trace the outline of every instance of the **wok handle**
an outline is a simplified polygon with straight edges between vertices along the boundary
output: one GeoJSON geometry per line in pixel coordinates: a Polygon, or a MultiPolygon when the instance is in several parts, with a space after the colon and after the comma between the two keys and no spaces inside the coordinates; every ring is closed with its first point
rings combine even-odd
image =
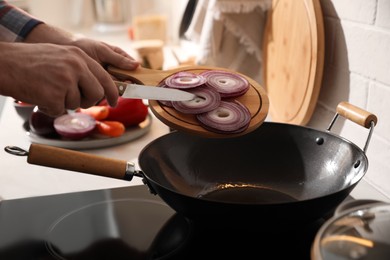
{"type": "Polygon", "coordinates": [[[376,115],[373,114],[369,112],[344,101],[339,103],[336,110],[336,113],[326,131],[330,131],[335,122],[339,115],[340,115],[370,130],[365,144],[363,150],[365,152],[366,152],[373,132],[374,127],[377,123],[378,119],[377,119],[376,115]]]}
{"type": "Polygon", "coordinates": [[[27,161],[28,163],[38,165],[61,169],[81,172],[90,174],[103,176],[112,178],[123,179],[125,178],[127,167],[127,161],[109,158],[104,157],[81,152],[62,148],[39,144],[32,143],[30,146],[27,161]]]}
{"type": "Polygon", "coordinates": [[[376,125],[378,120],[376,116],[376,115],[364,110],[349,103],[344,101],[345,102],[340,102],[338,106],[337,107],[337,113],[350,120],[364,127],[369,129],[371,126],[371,122],[373,122],[375,126],[376,125]]]}

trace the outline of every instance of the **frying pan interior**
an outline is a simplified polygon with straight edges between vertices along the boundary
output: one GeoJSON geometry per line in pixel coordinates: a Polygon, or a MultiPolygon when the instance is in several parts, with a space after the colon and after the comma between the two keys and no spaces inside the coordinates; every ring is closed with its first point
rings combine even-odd
{"type": "Polygon", "coordinates": [[[227,139],[219,139],[203,138],[179,132],[173,132],[163,137],[157,139],[144,148],[139,157],[139,164],[147,179],[158,186],[178,194],[209,201],[238,204],[275,204],[314,199],[332,194],[355,185],[364,175],[368,166],[367,158],[361,149],[347,140],[328,132],[324,132],[300,126],[276,123],[264,123],[261,127],[249,134],[240,137],[227,139]]]}

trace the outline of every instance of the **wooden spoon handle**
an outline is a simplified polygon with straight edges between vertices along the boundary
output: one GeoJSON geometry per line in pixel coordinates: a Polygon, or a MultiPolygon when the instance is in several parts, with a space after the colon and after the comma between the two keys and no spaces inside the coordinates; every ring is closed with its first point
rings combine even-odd
{"type": "Polygon", "coordinates": [[[172,75],[178,72],[185,71],[192,71],[196,70],[200,71],[205,70],[214,70],[216,69],[229,71],[228,69],[211,67],[207,66],[194,66],[178,67],[173,69],[167,70],[160,70],[150,69],[142,67],[139,67],[135,70],[123,70],[110,66],[106,69],[109,73],[119,78],[124,79],[123,78],[132,80],[135,83],[156,86],[167,77],[172,75]]]}
{"type": "Polygon", "coordinates": [[[112,67],[108,67],[108,72],[113,75],[119,78],[129,79],[135,83],[140,84],[156,86],[160,82],[166,77],[170,75],[167,71],[156,70],[140,67],[135,70],[132,71],[128,70],[124,70],[112,67]]]}
{"type": "Polygon", "coordinates": [[[123,160],[119,160],[90,154],[62,148],[39,144],[32,143],[30,146],[27,161],[28,163],[38,165],[67,170],[76,171],[96,175],[120,179],[124,179],[126,171],[127,162],[123,160]]]}
{"type": "Polygon", "coordinates": [[[183,68],[179,68],[168,70],[164,70],[166,71],[160,70],[150,69],[142,67],[139,67],[135,70],[129,71],[131,70],[124,70],[113,67],[108,67],[108,72],[111,74],[120,78],[124,78],[132,80],[135,83],[154,86],[157,86],[162,80],[175,73],[183,70],[183,68]]]}

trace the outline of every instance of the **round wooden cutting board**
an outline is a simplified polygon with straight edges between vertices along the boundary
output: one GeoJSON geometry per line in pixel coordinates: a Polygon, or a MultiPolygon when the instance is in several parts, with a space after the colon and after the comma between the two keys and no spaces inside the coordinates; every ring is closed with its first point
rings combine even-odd
{"type": "Polygon", "coordinates": [[[132,82],[145,85],[156,86],[168,77],[180,71],[188,71],[194,73],[199,73],[208,70],[223,70],[238,74],[246,78],[250,84],[249,90],[243,95],[234,99],[240,102],[248,108],[251,114],[251,120],[248,128],[244,132],[233,134],[224,134],[208,131],[199,124],[194,115],[186,114],[181,113],[170,107],[165,106],[154,100],[149,100],[149,106],[154,115],[165,124],[173,129],[184,131],[189,133],[206,137],[219,138],[227,138],[244,135],[258,128],[264,121],[268,113],[269,101],[265,91],[256,81],[242,74],[224,68],[201,66],[189,66],[187,67],[182,67],[170,70],[156,70],[144,68],[141,67],[133,71],[123,70],[111,67],[108,68],[109,73],[121,80],[131,80],[132,82]]]}
{"type": "Polygon", "coordinates": [[[267,13],[267,20],[265,30],[263,46],[263,71],[264,87],[269,98],[270,104],[269,114],[272,121],[292,124],[303,125],[307,124],[313,114],[317,101],[321,85],[323,71],[324,55],[324,37],[323,20],[321,8],[319,0],[273,0],[272,7],[267,13]]]}

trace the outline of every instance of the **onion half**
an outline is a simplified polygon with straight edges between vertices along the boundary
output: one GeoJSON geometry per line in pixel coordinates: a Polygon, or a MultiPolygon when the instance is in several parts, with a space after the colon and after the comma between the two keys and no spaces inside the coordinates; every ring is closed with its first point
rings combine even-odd
{"type": "Polygon", "coordinates": [[[242,95],[247,92],[249,88],[249,81],[240,75],[229,72],[217,70],[208,70],[210,71],[205,71],[200,74],[206,79],[206,85],[214,89],[219,92],[222,98],[235,97],[242,95]]]}
{"type": "Polygon", "coordinates": [[[168,87],[180,89],[184,89],[193,88],[202,85],[206,82],[206,80],[202,75],[183,71],[185,72],[179,72],[172,75],[165,79],[165,83],[168,87]]]}
{"type": "Polygon", "coordinates": [[[196,88],[188,90],[186,91],[196,95],[197,97],[195,99],[187,101],[172,101],[171,103],[174,108],[178,111],[187,114],[198,114],[207,112],[213,110],[219,106],[221,99],[220,94],[214,90],[206,87],[201,86],[196,88]]]}
{"type": "Polygon", "coordinates": [[[54,127],[57,133],[66,138],[76,140],[81,139],[88,136],[95,128],[96,124],[96,120],[91,116],[87,114],[81,113],[70,113],[72,114],[67,114],[57,117],[54,121],[54,127]]]}
{"type": "Polygon", "coordinates": [[[203,127],[211,131],[219,133],[239,133],[247,129],[249,125],[251,118],[250,112],[246,106],[237,101],[230,102],[226,101],[221,101],[219,107],[211,111],[204,113],[196,115],[197,118],[203,127]]]}

